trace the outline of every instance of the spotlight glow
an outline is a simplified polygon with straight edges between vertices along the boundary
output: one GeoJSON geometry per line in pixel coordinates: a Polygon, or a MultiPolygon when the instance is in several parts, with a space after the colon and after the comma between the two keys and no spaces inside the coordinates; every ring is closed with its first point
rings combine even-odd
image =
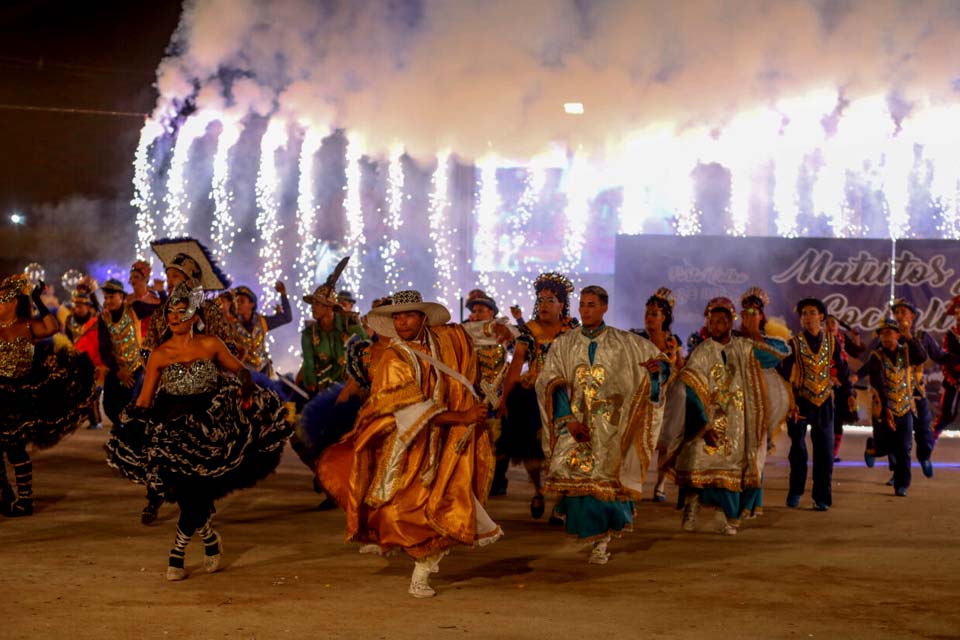
{"type": "Polygon", "coordinates": [[[804,96],[780,101],[778,109],[786,121],[780,137],[774,170],[774,183],[773,203],[777,214],[776,223],[778,236],[797,238],[803,232],[798,228],[799,202],[799,180],[802,168],[808,156],[823,143],[825,133],[822,123],[823,118],[833,110],[838,100],[836,91],[814,91],[804,96]]]}
{"type": "Polygon", "coordinates": [[[821,149],[823,165],[818,173],[812,196],[816,212],[829,218],[836,237],[859,236],[864,229],[854,217],[855,212],[850,204],[847,192],[848,177],[859,176],[872,185],[879,181],[879,176],[871,173],[870,169],[876,170],[886,140],[892,135],[894,126],[883,96],[875,96],[859,100],[849,105],[838,122],[836,134],[827,140],[821,149]]]}
{"type": "Polygon", "coordinates": [[[960,239],[960,150],[960,129],[957,125],[960,120],[960,106],[937,106],[911,118],[905,126],[905,131],[909,130],[923,147],[924,166],[929,166],[930,173],[930,196],[931,204],[940,210],[940,222],[937,229],[944,238],[960,239]]]}

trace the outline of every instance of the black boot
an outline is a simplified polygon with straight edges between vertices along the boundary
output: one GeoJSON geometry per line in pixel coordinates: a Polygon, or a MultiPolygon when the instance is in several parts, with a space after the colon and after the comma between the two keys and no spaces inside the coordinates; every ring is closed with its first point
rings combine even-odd
{"type": "Polygon", "coordinates": [[[497,459],[495,469],[494,476],[489,495],[492,497],[506,495],[508,483],[506,476],[509,464],[509,459],[505,458],[503,459],[497,459]]]}
{"type": "Polygon", "coordinates": [[[16,517],[29,516],[33,515],[32,480],[32,463],[24,451],[25,460],[17,462],[13,462],[13,467],[17,488],[17,497],[8,510],[7,517],[16,517]]]}
{"type": "Polygon", "coordinates": [[[144,525],[148,525],[152,523],[157,519],[159,511],[163,501],[159,496],[152,495],[148,495],[148,503],[144,508],[141,515],[141,523],[144,525]]]}

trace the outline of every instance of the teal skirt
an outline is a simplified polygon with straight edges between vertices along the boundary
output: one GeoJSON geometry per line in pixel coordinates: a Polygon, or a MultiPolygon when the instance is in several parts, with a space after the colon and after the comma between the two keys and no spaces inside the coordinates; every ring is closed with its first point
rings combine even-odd
{"type": "Polygon", "coordinates": [[[563,496],[555,508],[556,512],[565,516],[566,532],[581,539],[597,538],[609,534],[631,529],[634,510],[634,502],[629,500],[617,501],[606,501],[590,496],[563,496]]]}

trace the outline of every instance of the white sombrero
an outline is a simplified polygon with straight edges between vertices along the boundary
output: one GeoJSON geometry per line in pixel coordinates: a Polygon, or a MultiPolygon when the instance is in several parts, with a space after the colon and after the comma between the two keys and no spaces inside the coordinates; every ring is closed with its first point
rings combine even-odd
{"type": "Polygon", "coordinates": [[[436,326],[445,324],[450,321],[450,313],[443,305],[433,302],[424,302],[421,293],[417,291],[410,290],[398,292],[391,297],[393,303],[373,308],[366,317],[369,325],[376,333],[388,337],[398,337],[393,323],[392,314],[410,311],[419,311],[425,314],[427,326],[436,326]]]}

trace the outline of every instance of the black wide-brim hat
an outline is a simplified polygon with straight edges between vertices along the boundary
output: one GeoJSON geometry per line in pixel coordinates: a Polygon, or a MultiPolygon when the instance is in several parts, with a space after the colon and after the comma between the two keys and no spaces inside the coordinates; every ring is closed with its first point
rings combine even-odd
{"type": "Polygon", "coordinates": [[[818,298],[812,297],[806,297],[797,302],[795,309],[797,314],[800,315],[804,307],[811,306],[817,308],[819,312],[825,316],[827,315],[827,310],[823,301],[818,298]]]}

